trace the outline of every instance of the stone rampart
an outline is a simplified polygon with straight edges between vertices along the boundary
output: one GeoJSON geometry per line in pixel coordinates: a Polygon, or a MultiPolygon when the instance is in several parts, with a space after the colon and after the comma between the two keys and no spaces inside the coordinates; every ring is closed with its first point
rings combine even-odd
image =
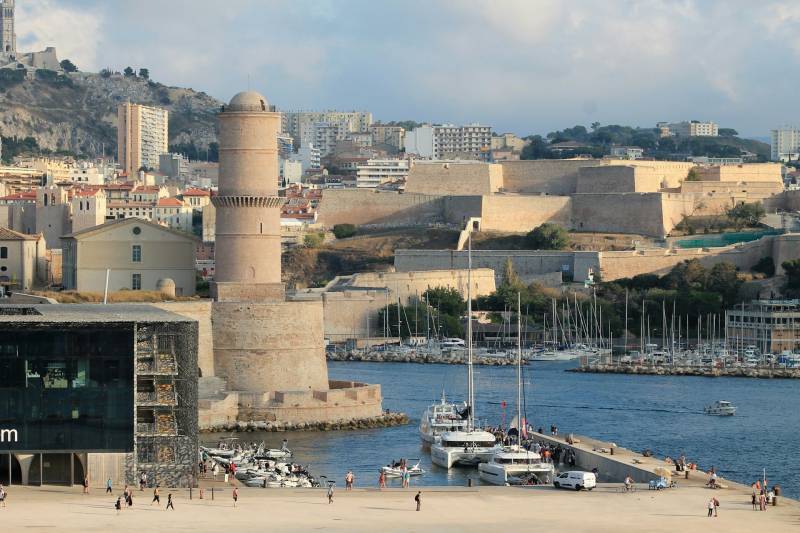
{"type": "Polygon", "coordinates": [[[577,194],[572,197],[572,226],[575,230],[582,231],[610,233],[632,233],[664,238],[674,226],[666,227],[662,209],[662,193],[623,193],[621,194],[577,194]]]}
{"type": "Polygon", "coordinates": [[[348,223],[358,225],[399,226],[408,225],[423,225],[441,221],[443,214],[443,198],[438,196],[362,189],[331,189],[325,191],[319,205],[318,222],[325,227],[331,227],[337,224],[348,223]]]}
{"type": "Polygon", "coordinates": [[[781,163],[748,163],[750,164],[710,166],[703,166],[695,168],[695,173],[699,176],[702,181],[731,182],[771,182],[782,186],[781,163]]]}
{"type": "Polygon", "coordinates": [[[603,164],[613,166],[617,165],[630,166],[640,169],[655,176],[662,187],[669,188],[678,188],[688,175],[690,170],[697,167],[696,163],[688,162],[660,161],[644,160],[622,160],[610,159],[603,161],[603,164]]]}
{"type": "Polygon", "coordinates": [[[482,197],[481,222],[481,229],[487,231],[520,232],[527,232],[544,223],[548,222],[558,224],[566,228],[571,228],[571,220],[572,200],[570,196],[528,195],[509,195],[500,194],[482,197]]]}
{"type": "Polygon", "coordinates": [[[521,161],[510,161],[501,163],[503,171],[503,190],[510,193],[530,194],[569,195],[575,193],[578,173],[581,168],[598,166],[602,162],[598,160],[525,160],[521,161]]]}
{"type": "Polygon", "coordinates": [[[409,171],[405,189],[407,193],[447,196],[452,195],[483,195],[495,193],[500,190],[503,185],[503,168],[498,164],[474,162],[430,161],[432,162],[415,162],[409,171]]]}

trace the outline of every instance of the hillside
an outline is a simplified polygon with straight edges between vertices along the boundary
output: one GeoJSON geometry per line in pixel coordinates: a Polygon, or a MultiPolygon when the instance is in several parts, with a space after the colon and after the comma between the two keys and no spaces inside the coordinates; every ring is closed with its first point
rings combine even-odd
{"type": "Polygon", "coordinates": [[[34,137],[40,148],[53,151],[67,151],[80,155],[93,156],[100,155],[105,144],[105,155],[114,155],[116,148],[117,105],[126,101],[163,107],[170,111],[169,144],[194,144],[204,148],[216,140],[214,115],[222,103],[204,93],[182,88],[172,87],[134,76],[128,77],[118,74],[71,73],[66,78],[53,76],[51,71],[43,71],[33,80],[20,79],[7,70],[0,78],[0,136],[11,138],[34,137]]]}

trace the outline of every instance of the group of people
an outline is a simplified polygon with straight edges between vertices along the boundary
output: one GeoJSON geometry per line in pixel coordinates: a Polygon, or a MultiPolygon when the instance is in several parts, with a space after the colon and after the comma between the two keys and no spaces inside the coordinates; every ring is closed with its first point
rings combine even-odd
{"type": "Polygon", "coordinates": [[[752,491],[751,498],[751,502],[753,510],[767,511],[767,505],[777,505],[777,498],[780,494],[780,487],[774,484],[771,490],[768,486],[766,479],[762,480],[764,481],[758,480],[751,485],[752,491]]]}

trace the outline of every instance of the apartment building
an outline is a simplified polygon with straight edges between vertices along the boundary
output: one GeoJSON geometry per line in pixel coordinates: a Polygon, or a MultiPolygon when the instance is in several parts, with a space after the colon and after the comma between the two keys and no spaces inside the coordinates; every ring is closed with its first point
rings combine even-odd
{"type": "Polygon", "coordinates": [[[168,110],[136,104],[127,103],[120,104],[118,108],[118,129],[117,133],[118,147],[118,160],[124,172],[131,176],[136,176],[141,166],[154,169],[160,166],[160,155],[168,152],[168,110]]]}
{"type": "Polygon", "coordinates": [[[713,122],[702,122],[701,121],[684,121],[676,123],[668,123],[662,122],[657,124],[661,137],[673,136],[686,137],[691,137],[710,136],[715,137],[719,135],[718,130],[718,125],[713,122]]]}
{"type": "Polygon", "coordinates": [[[800,159],[800,128],[792,126],[785,126],[771,130],[771,160],[776,161],[783,161],[796,160],[800,159]]]}
{"type": "Polygon", "coordinates": [[[366,164],[357,166],[357,177],[356,184],[357,188],[375,188],[384,183],[400,180],[406,180],[410,167],[408,159],[369,159],[366,164]]]}
{"type": "Polygon", "coordinates": [[[349,132],[369,131],[373,121],[372,113],[363,111],[353,111],[349,112],[331,111],[318,112],[308,111],[281,111],[282,128],[282,133],[287,134],[294,138],[296,144],[302,146],[301,139],[302,130],[308,128],[315,123],[322,123],[341,124],[343,129],[349,132]]]}
{"type": "Polygon", "coordinates": [[[441,125],[423,125],[407,133],[405,139],[406,152],[416,154],[423,158],[442,159],[462,158],[489,161],[492,142],[491,126],[472,124],[464,126],[458,126],[451,124],[443,124],[441,125]]]}
{"type": "Polygon", "coordinates": [[[405,143],[405,128],[398,126],[388,126],[379,124],[375,124],[371,126],[369,131],[372,135],[373,144],[386,144],[398,150],[404,149],[405,143]]]}

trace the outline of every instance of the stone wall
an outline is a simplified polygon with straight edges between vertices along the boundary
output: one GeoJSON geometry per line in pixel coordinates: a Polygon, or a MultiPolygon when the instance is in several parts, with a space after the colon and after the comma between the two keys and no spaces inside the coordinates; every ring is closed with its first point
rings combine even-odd
{"type": "Polygon", "coordinates": [[[571,227],[571,217],[572,199],[568,196],[556,196],[542,195],[530,196],[508,195],[500,195],[482,196],[481,223],[481,229],[487,231],[520,232],[527,232],[546,222],[555,223],[567,228],[571,227]]]}
{"type": "Polygon", "coordinates": [[[379,225],[388,226],[421,225],[442,221],[443,201],[441,197],[426,195],[362,189],[332,189],[325,191],[319,205],[318,222],[326,228],[337,224],[348,223],[358,225],[379,225]]]}
{"type": "Polygon", "coordinates": [[[780,163],[752,163],[750,164],[711,166],[696,167],[695,171],[702,181],[731,182],[739,182],[743,181],[750,182],[771,182],[780,185],[783,183],[780,163]]]}
{"type": "Polygon", "coordinates": [[[323,304],[320,299],[308,301],[295,301],[252,303],[240,302],[212,302],[212,327],[214,342],[214,375],[227,380],[229,390],[246,391],[324,390],[327,385],[327,369],[324,350],[323,304]]]}
{"type": "Polygon", "coordinates": [[[612,233],[631,233],[657,237],[664,237],[673,227],[666,227],[662,209],[662,193],[624,193],[622,194],[577,194],[572,197],[572,211],[573,229],[580,231],[612,233]]]}
{"type": "Polygon", "coordinates": [[[503,171],[503,190],[508,192],[528,194],[570,195],[575,193],[578,173],[581,168],[598,166],[602,163],[598,160],[526,160],[522,161],[510,161],[501,163],[503,171]]]}
{"type": "Polygon", "coordinates": [[[603,161],[603,164],[612,166],[616,165],[631,166],[645,171],[654,175],[664,188],[678,188],[688,175],[688,172],[693,168],[697,168],[696,163],[686,162],[662,161],[640,160],[618,160],[613,159],[603,161]]]}
{"type": "Polygon", "coordinates": [[[482,195],[491,194],[500,190],[503,185],[503,168],[498,164],[494,164],[474,162],[457,162],[434,161],[430,162],[415,162],[410,169],[407,179],[405,189],[407,193],[414,193],[445,196],[452,195],[482,195]]]}

